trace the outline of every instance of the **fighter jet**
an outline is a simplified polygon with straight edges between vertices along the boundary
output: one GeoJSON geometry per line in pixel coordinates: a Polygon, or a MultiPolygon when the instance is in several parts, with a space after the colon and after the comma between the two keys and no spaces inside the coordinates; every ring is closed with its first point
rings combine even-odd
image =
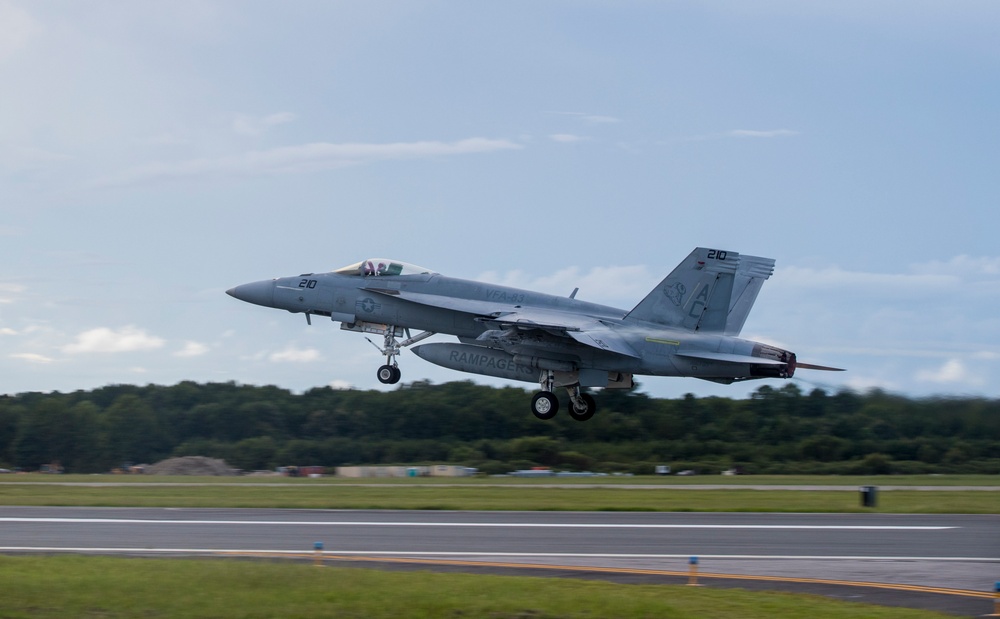
{"type": "Polygon", "coordinates": [[[792,377],[797,369],[841,371],[837,368],[798,363],[793,352],[738,337],[764,281],[773,274],[774,260],[710,248],[697,248],[630,311],[575,299],[578,289],[565,297],[456,278],[404,262],[386,259],[369,259],[332,271],[246,283],[227,290],[227,294],[249,303],[303,314],[311,326],[313,315],[332,319],[342,330],[382,336],[381,346],[372,342],[386,359],[376,373],[380,383],[395,384],[402,378],[397,359],[403,349],[439,333],[458,337],[456,342],[423,343],[410,350],[428,362],[459,371],[540,384],[540,390],[531,400],[531,412],[543,421],[556,416],[560,405],[554,389],[567,389],[569,416],[581,422],[594,416],[597,404],[587,388],[632,389],[636,375],[693,377],[724,384],[753,379],[792,377]]]}

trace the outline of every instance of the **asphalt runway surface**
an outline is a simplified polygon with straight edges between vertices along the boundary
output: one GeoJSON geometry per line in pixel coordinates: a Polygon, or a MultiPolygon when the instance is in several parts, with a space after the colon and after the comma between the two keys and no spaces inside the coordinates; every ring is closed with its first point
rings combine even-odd
{"type": "Polygon", "coordinates": [[[993,581],[1000,580],[1000,515],[961,515],[706,513],[488,512],[128,508],[0,507],[0,553],[85,553],[172,556],[209,555],[311,558],[315,542],[323,542],[323,558],[330,563],[362,564],[390,569],[430,569],[598,578],[627,582],[688,582],[691,557],[698,557],[698,584],[812,592],[857,601],[929,608],[970,616],[991,613],[993,581]]]}

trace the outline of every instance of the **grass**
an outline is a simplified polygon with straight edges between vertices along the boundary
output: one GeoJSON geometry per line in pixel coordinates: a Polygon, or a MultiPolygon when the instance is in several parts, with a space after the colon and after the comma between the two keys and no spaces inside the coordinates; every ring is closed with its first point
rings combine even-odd
{"type": "Polygon", "coordinates": [[[861,616],[876,619],[928,619],[948,617],[940,613],[842,602],[806,595],[661,585],[628,585],[567,579],[400,572],[324,567],[290,563],[208,560],[142,559],[68,556],[36,557],[0,557],[0,616],[6,619],[84,617],[114,618],[125,617],[257,618],[280,617],[309,618],[482,617],[492,619],[535,619],[613,617],[624,619],[652,617],[679,619],[708,617],[749,619],[779,617],[791,619],[843,619],[861,616]]]}
{"type": "Polygon", "coordinates": [[[469,477],[465,478],[431,477],[415,478],[341,478],[333,477],[311,478],[262,477],[252,476],[228,477],[85,475],[51,475],[33,474],[0,475],[0,485],[20,483],[160,483],[215,483],[236,484],[343,485],[365,484],[388,485],[466,485],[481,486],[502,485],[525,486],[558,484],[587,486],[598,485],[656,485],[661,486],[718,485],[770,485],[853,486],[866,485],[895,486],[971,486],[994,487],[1000,486],[1000,475],[906,475],[850,476],[824,475],[761,475],[739,476],[704,475],[684,477],[672,476],[612,476],[571,478],[556,478],[469,477]]]}
{"type": "Polygon", "coordinates": [[[620,487],[563,487],[542,489],[531,483],[513,483],[501,486],[477,485],[445,486],[422,483],[394,483],[367,485],[280,483],[266,486],[238,485],[226,486],[192,483],[176,486],[153,482],[126,486],[68,486],[56,484],[0,484],[0,505],[131,507],[358,509],[606,511],[807,512],[957,513],[1000,514],[1000,493],[989,491],[941,491],[899,490],[879,492],[877,508],[862,508],[857,490],[799,491],[736,489],[672,491],[668,488],[643,490],[620,487]]]}

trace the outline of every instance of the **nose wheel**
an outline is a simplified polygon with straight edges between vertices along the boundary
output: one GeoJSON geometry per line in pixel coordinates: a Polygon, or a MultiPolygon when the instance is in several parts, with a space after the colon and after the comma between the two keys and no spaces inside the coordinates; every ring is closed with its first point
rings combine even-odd
{"type": "Polygon", "coordinates": [[[399,366],[386,364],[381,366],[380,366],[377,372],[377,379],[384,384],[394,384],[398,383],[401,377],[401,372],[398,367],[399,366]]]}

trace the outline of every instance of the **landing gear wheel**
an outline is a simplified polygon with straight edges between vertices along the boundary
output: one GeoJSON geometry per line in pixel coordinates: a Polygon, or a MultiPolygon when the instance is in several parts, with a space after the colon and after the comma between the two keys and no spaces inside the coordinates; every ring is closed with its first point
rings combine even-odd
{"type": "Polygon", "coordinates": [[[539,419],[544,420],[552,419],[558,411],[559,405],[557,397],[552,393],[548,391],[542,391],[534,395],[531,406],[532,413],[539,419]]]}
{"type": "Polygon", "coordinates": [[[387,364],[380,367],[377,372],[377,379],[384,384],[395,384],[401,379],[401,372],[397,367],[387,364]]]}
{"type": "Polygon", "coordinates": [[[581,393],[580,396],[584,401],[587,406],[583,409],[578,409],[572,400],[569,403],[569,413],[572,418],[577,421],[586,421],[593,417],[596,411],[596,403],[594,398],[588,393],[581,393]]]}

